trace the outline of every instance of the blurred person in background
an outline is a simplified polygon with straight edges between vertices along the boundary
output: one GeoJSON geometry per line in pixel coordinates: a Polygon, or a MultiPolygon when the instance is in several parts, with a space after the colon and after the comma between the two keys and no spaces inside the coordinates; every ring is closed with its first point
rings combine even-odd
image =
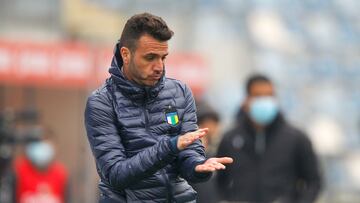
{"type": "Polygon", "coordinates": [[[14,131],[12,127],[13,114],[8,111],[1,111],[0,114],[0,203],[13,203],[15,200],[15,192],[14,188],[15,178],[12,166],[12,162],[15,151],[15,147],[16,141],[14,138],[14,131]]]}
{"type": "Polygon", "coordinates": [[[219,171],[217,178],[217,187],[223,200],[232,201],[256,202],[307,203],[314,202],[319,193],[321,186],[321,179],[317,159],[309,139],[303,132],[287,123],[280,111],[273,84],[267,76],[257,74],[248,78],[246,85],[247,96],[238,114],[235,127],[225,134],[219,146],[217,156],[228,156],[234,158],[234,164],[230,165],[226,171],[219,171]]]}
{"type": "Polygon", "coordinates": [[[49,131],[45,134],[38,127],[35,132],[33,131],[24,138],[25,148],[25,155],[17,158],[15,161],[15,183],[14,185],[15,189],[16,203],[29,203],[33,202],[40,203],[62,203],[69,202],[69,182],[68,173],[65,167],[59,162],[55,160],[55,148],[50,136],[51,132],[49,131]]]}
{"type": "Polygon", "coordinates": [[[217,148],[219,138],[220,122],[220,118],[218,113],[210,106],[207,103],[198,101],[196,104],[197,108],[197,121],[199,128],[208,128],[208,134],[205,136],[201,138],[202,144],[204,145],[206,154],[207,157],[211,157],[215,156],[217,148]]]}
{"type": "Polygon", "coordinates": [[[0,135],[0,202],[3,203],[13,203],[15,200],[15,192],[14,187],[15,177],[11,165],[12,167],[12,158],[14,151],[14,145],[6,140],[1,140],[3,135],[0,135]]]}
{"type": "MultiPolygon", "coordinates": [[[[198,124],[199,128],[208,128],[209,130],[207,136],[202,137],[201,140],[205,148],[206,157],[214,157],[216,152],[220,125],[220,118],[217,112],[212,108],[205,102],[196,101],[197,111],[198,124]]],[[[197,203],[216,203],[219,201],[217,191],[215,185],[215,176],[212,176],[209,181],[195,184],[192,185],[198,194],[197,203]]]]}
{"type": "Polygon", "coordinates": [[[109,70],[111,77],[107,79],[104,85],[92,93],[88,99],[85,114],[85,124],[88,138],[96,163],[97,170],[101,180],[99,184],[100,192],[100,202],[196,202],[196,193],[187,181],[192,182],[199,182],[209,180],[211,172],[225,168],[224,164],[233,162],[229,157],[205,159],[204,148],[199,139],[207,134],[208,129],[198,129],[196,122],[196,111],[194,99],[190,90],[186,85],[179,81],[165,77],[165,60],[168,53],[168,41],[172,37],[173,33],[161,18],[148,13],[143,13],[131,17],[126,23],[119,41],[116,45],[111,66],[109,70]]]}

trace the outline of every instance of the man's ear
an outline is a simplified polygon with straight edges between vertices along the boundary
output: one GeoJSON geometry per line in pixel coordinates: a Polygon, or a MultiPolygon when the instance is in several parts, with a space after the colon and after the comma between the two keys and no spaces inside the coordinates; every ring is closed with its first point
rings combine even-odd
{"type": "Polygon", "coordinates": [[[131,54],[130,50],[126,47],[121,47],[120,49],[120,53],[122,58],[125,65],[128,65],[130,61],[131,54]]]}

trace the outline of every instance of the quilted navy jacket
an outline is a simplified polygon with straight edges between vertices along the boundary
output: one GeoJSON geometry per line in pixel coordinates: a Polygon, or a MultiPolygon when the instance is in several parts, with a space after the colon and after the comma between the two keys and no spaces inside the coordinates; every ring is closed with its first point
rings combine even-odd
{"type": "MultiPolygon", "coordinates": [[[[179,152],[172,144],[174,137],[197,129],[195,103],[190,89],[178,80],[170,79],[163,76],[155,87],[142,87],[126,79],[122,73],[122,61],[121,56],[115,54],[109,71],[111,76],[103,85],[89,96],[85,112],[85,122],[88,138],[96,163],[97,171],[101,179],[99,185],[101,197],[99,202],[196,202],[196,193],[187,182],[199,182],[207,180],[211,174],[201,174],[194,171],[195,166],[205,161],[204,149],[200,141],[195,142],[184,150],[179,152]],[[170,108],[177,115],[179,120],[177,125],[168,123],[166,114],[170,108]]],[[[116,48],[115,53],[119,53],[116,48]]]]}

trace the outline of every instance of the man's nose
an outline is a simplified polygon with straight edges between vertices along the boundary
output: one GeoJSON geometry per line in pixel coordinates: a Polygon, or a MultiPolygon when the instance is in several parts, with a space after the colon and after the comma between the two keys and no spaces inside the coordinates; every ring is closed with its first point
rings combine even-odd
{"type": "Polygon", "coordinates": [[[154,64],[154,71],[159,71],[159,72],[163,70],[164,65],[164,61],[161,59],[160,59],[156,61],[156,64],[154,64]]]}

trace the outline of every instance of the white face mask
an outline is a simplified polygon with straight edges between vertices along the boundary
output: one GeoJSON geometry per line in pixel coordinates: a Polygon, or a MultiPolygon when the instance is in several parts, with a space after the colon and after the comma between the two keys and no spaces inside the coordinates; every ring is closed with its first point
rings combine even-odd
{"type": "Polygon", "coordinates": [[[46,168],[51,161],[53,160],[54,154],[54,150],[52,146],[48,143],[40,141],[41,142],[35,142],[27,145],[26,150],[26,155],[35,166],[41,168],[46,168]]]}

